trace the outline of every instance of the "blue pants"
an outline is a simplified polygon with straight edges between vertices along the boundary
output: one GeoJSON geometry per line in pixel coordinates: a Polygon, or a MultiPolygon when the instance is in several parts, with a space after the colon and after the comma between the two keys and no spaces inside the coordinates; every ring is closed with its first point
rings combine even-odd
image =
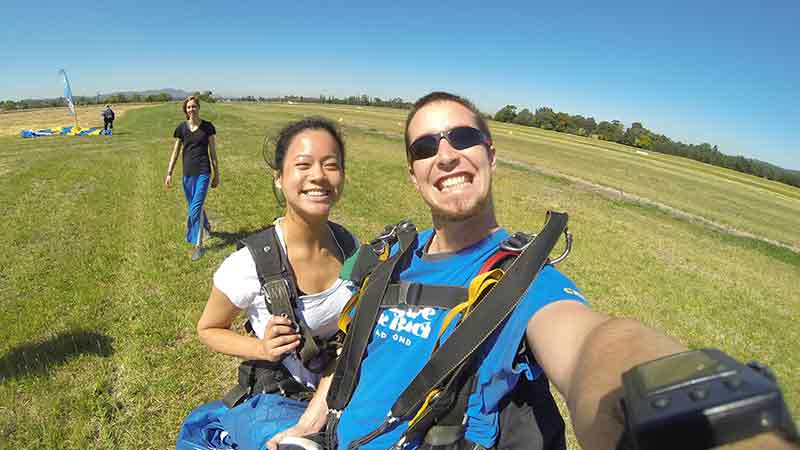
{"type": "Polygon", "coordinates": [[[295,425],[309,403],[290,399],[277,394],[258,394],[232,409],[227,408],[220,400],[202,405],[191,412],[181,427],[176,444],[176,450],[211,450],[215,449],[234,450],[255,450],[264,449],[266,442],[277,433],[295,425]]]}
{"type": "Polygon", "coordinates": [[[188,205],[188,211],[186,241],[197,246],[201,243],[201,225],[206,230],[210,230],[210,226],[203,207],[208,191],[210,180],[210,173],[206,173],[198,175],[183,177],[183,189],[188,205]]]}

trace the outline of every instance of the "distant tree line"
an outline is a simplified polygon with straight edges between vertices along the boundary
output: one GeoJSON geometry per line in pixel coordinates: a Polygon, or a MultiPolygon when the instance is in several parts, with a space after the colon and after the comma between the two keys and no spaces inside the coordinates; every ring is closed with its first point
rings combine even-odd
{"type": "Polygon", "coordinates": [[[685,144],[647,129],[639,122],[634,122],[626,129],[623,123],[617,120],[596,122],[595,118],[558,112],[548,107],[541,107],[532,112],[527,107],[518,112],[516,105],[506,105],[493,116],[493,120],[600,139],[647,150],[689,158],[713,165],[726,168],[795,186],[800,187],[800,171],[788,170],[760,160],[737,156],[728,155],[720,152],[717,146],[708,143],[694,144],[685,144]]]}
{"type": "MultiPolygon", "coordinates": [[[[169,102],[175,99],[168,94],[161,91],[161,93],[144,95],[136,93],[127,94],[121,93],[99,96],[73,96],[73,102],[78,106],[85,105],[134,103],[151,102],[155,103],[162,102],[169,102]]],[[[9,100],[4,100],[0,101],[0,110],[4,111],[52,107],[58,107],[66,105],[64,96],[50,99],[25,99],[17,101],[9,100]]],[[[198,91],[193,94],[201,99],[201,101],[212,103],[216,101],[211,91],[198,91]]]]}
{"type": "Polygon", "coordinates": [[[403,100],[402,98],[398,97],[392,99],[384,100],[378,97],[370,97],[366,95],[356,96],[351,96],[340,98],[333,96],[329,96],[321,95],[317,97],[313,97],[290,95],[286,95],[281,97],[261,97],[247,96],[233,99],[240,101],[257,101],[306,103],[327,104],[341,104],[361,106],[371,106],[388,107],[402,109],[410,109],[412,104],[403,100]]]}

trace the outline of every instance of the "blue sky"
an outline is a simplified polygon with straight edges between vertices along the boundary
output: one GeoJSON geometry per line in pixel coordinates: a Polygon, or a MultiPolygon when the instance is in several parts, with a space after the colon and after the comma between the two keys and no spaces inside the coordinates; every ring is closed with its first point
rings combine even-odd
{"type": "Polygon", "coordinates": [[[227,4],[200,0],[181,4],[177,2],[3,2],[0,33],[0,99],[56,97],[62,93],[56,70],[66,68],[76,95],[171,87],[189,90],[209,90],[224,95],[361,95],[413,100],[436,88],[471,97],[482,110],[492,113],[507,103],[532,109],[541,106],[603,120],[641,121],[645,127],[686,143],[716,143],[723,152],[757,158],[789,168],[800,169],[800,139],[795,132],[800,122],[800,1],[692,1],[648,2],[620,0],[613,2],[436,2],[240,2],[227,4]]]}

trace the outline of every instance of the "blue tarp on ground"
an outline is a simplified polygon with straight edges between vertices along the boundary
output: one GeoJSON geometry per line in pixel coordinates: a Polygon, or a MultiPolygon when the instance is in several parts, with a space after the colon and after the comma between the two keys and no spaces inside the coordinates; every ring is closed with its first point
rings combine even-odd
{"type": "Polygon", "coordinates": [[[24,138],[32,138],[46,136],[60,135],[83,136],[112,135],[112,130],[105,130],[98,128],[84,128],[69,126],[63,127],[54,127],[37,130],[28,129],[20,131],[20,136],[24,138]]]}

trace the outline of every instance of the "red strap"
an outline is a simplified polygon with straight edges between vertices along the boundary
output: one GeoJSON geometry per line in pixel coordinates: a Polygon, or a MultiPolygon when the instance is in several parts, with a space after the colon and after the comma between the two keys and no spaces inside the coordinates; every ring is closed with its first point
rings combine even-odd
{"type": "Polygon", "coordinates": [[[507,257],[516,257],[520,254],[519,252],[500,249],[488,259],[486,261],[480,269],[479,273],[487,272],[491,270],[500,262],[507,257]]]}

